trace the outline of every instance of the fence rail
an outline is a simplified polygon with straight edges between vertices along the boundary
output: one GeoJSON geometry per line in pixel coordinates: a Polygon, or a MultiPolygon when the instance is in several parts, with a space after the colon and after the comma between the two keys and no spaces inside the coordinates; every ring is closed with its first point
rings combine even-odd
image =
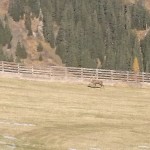
{"type": "Polygon", "coordinates": [[[118,81],[131,82],[135,82],[150,83],[150,73],[141,72],[137,74],[133,73],[134,72],[124,71],[107,70],[99,69],[94,69],[82,68],[70,67],[50,66],[52,67],[42,68],[28,67],[18,63],[12,63],[8,62],[0,61],[0,72],[3,73],[11,73],[20,75],[29,75],[34,77],[38,77],[51,79],[70,80],[88,80],[92,78],[94,78],[104,80],[118,81]]]}

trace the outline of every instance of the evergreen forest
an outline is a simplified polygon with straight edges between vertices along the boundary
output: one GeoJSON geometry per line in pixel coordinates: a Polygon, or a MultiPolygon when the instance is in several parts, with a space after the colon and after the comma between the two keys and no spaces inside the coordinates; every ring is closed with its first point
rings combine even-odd
{"type": "MultiPolygon", "coordinates": [[[[133,68],[133,62],[135,58],[137,58],[140,70],[141,71],[150,72],[150,32],[140,41],[137,35],[137,31],[147,30],[150,26],[150,13],[145,7],[142,0],[139,0],[134,3],[129,3],[124,0],[11,0],[9,6],[9,15],[17,22],[22,19],[25,19],[25,25],[28,32],[28,36],[32,36],[31,22],[32,18],[40,18],[43,22],[43,34],[45,39],[51,46],[51,47],[56,49],[56,53],[60,56],[63,62],[67,66],[81,67],[96,68],[108,69],[121,70],[127,70],[131,71],[133,68]],[[55,29],[57,26],[58,30],[55,29]]],[[[7,43],[9,44],[11,40],[11,34],[7,25],[3,26],[1,22],[0,23],[0,45],[4,45],[7,43]],[[2,39],[1,36],[6,32],[5,36],[7,35],[6,39],[2,39]]]]}

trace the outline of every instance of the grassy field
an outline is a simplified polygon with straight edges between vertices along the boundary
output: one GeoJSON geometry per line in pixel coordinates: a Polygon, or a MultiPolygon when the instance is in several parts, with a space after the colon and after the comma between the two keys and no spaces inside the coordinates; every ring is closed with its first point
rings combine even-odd
{"type": "Polygon", "coordinates": [[[88,88],[86,85],[59,83],[54,82],[30,81],[16,79],[0,78],[0,150],[141,150],[150,149],[150,89],[110,87],[106,87],[103,89],[95,88],[88,88]]]}

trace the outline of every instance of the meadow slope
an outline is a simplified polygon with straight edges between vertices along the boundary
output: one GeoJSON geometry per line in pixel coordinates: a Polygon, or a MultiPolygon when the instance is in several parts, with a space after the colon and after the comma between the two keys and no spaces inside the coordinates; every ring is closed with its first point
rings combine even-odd
{"type": "Polygon", "coordinates": [[[3,150],[137,150],[150,149],[150,94],[149,89],[132,88],[106,87],[103,89],[96,89],[88,88],[86,85],[51,82],[29,81],[16,79],[0,78],[0,149],[3,150]]]}

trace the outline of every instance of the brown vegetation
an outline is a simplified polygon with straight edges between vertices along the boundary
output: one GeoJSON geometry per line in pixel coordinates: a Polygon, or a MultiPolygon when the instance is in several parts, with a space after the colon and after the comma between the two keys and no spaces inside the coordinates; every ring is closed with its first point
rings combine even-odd
{"type": "Polygon", "coordinates": [[[27,150],[31,149],[42,150],[69,150],[73,149],[80,150],[91,150],[95,148],[99,149],[124,150],[130,150],[149,149],[150,145],[149,141],[150,137],[150,100],[149,89],[128,88],[122,87],[112,87],[106,86],[104,90],[94,89],[90,89],[83,85],[60,83],[31,81],[12,79],[4,78],[0,78],[0,94],[1,98],[0,105],[0,148],[4,150],[12,149],[27,150]]]}
{"type": "Polygon", "coordinates": [[[4,16],[6,13],[7,15],[8,9],[9,0],[0,0],[0,16],[4,16]]]}

